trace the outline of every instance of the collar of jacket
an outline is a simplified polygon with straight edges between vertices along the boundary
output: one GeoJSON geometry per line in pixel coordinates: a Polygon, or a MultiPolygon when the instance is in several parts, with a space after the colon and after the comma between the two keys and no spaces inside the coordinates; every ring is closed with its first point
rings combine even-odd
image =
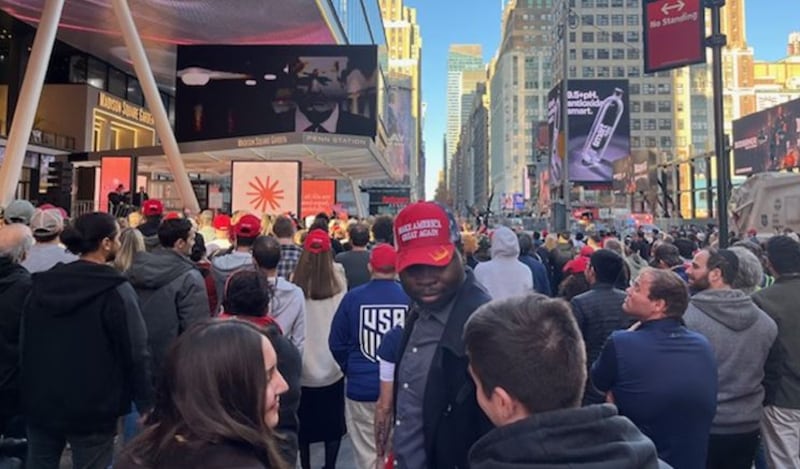
{"type": "Polygon", "coordinates": [[[614,285],[610,283],[602,282],[596,282],[591,286],[591,290],[606,290],[613,289],[614,285]]]}

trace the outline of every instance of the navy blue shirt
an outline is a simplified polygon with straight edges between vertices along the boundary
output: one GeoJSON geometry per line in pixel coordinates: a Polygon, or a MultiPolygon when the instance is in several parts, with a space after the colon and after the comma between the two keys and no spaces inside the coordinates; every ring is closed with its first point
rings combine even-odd
{"type": "Polygon", "coordinates": [[[330,350],[346,377],[346,394],[349,399],[361,402],[376,402],[379,394],[379,375],[378,352],[383,337],[396,327],[404,323],[410,300],[399,283],[393,280],[372,280],[366,284],[350,290],[343,298],[333,318],[329,339],[330,350]]]}
{"type": "Polygon", "coordinates": [[[614,331],[591,368],[591,377],[596,388],[603,392],[611,391],[620,414],[627,417],[655,443],[659,457],[677,469],[705,469],[708,437],[716,410],[717,368],[712,349],[706,338],[685,328],[677,318],[666,318],[643,323],[637,331],[614,331]]]}

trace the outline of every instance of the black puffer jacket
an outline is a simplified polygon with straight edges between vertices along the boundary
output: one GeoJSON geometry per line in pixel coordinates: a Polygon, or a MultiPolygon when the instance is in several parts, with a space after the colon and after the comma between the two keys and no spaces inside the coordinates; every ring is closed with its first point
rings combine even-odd
{"type": "Polygon", "coordinates": [[[0,420],[19,414],[19,351],[20,323],[25,301],[31,289],[31,275],[25,268],[7,258],[0,258],[0,309],[2,313],[0,317],[0,420]]]}

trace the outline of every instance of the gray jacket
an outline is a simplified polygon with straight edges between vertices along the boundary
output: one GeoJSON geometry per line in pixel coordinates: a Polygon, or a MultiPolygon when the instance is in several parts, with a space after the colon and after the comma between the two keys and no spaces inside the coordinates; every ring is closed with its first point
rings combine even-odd
{"type": "Polygon", "coordinates": [[[166,353],[173,340],[196,322],[210,317],[207,293],[204,280],[200,272],[188,258],[170,249],[159,248],[152,252],[141,252],[136,254],[128,274],[130,280],[139,298],[140,306],[148,334],[148,341],[153,359],[153,375],[158,376],[166,353]]]}
{"type": "Polygon", "coordinates": [[[777,335],[777,327],[774,321],[752,301],[750,297],[740,290],[705,290],[694,295],[684,317],[687,327],[704,335],[712,345],[718,368],[718,379],[717,412],[712,425],[711,434],[730,434],[751,432],[759,428],[764,392],[762,382],[764,378],[764,365],[771,347],[777,335]]]}

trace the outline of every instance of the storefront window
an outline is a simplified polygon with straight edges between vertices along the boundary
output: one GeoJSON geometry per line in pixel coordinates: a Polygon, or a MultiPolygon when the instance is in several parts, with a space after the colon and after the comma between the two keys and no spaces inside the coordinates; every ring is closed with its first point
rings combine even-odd
{"type": "Polygon", "coordinates": [[[122,72],[114,68],[109,68],[108,85],[108,91],[112,94],[119,97],[124,98],[126,95],[126,75],[122,72]]]}
{"type": "Polygon", "coordinates": [[[92,86],[101,89],[105,89],[107,70],[106,64],[92,57],[89,57],[88,64],[88,76],[87,83],[92,86]]]}

